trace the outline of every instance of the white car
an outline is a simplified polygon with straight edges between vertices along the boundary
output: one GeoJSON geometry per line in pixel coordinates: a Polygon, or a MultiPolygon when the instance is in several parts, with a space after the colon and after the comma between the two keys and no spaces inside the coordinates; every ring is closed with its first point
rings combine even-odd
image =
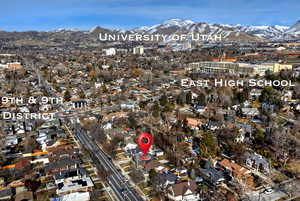
{"type": "Polygon", "coordinates": [[[266,194],[271,194],[275,191],[271,188],[266,188],[264,192],[266,194]]]}

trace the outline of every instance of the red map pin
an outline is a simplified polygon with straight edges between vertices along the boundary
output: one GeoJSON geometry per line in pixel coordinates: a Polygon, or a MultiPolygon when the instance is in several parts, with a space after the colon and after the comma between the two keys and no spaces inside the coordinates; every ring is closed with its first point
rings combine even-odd
{"type": "Polygon", "coordinates": [[[141,159],[144,160],[150,157],[145,157],[147,154],[152,144],[153,138],[152,140],[152,136],[148,133],[142,133],[142,134],[138,136],[137,140],[138,144],[144,155],[141,159]]]}

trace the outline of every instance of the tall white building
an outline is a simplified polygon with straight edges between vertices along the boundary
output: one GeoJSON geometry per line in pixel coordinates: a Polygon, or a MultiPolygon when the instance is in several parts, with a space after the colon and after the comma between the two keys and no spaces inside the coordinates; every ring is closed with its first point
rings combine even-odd
{"type": "Polygon", "coordinates": [[[134,47],[133,50],[133,54],[137,54],[141,55],[144,54],[144,47],[142,46],[136,46],[138,47],[134,47]]]}

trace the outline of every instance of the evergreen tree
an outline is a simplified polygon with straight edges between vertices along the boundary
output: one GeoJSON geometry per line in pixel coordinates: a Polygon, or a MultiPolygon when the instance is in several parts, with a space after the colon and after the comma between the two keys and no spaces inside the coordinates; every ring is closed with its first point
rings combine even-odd
{"type": "Polygon", "coordinates": [[[200,143],[200,147],[201,151],[203,157],[214,156],[216,156],[217,152],[217,143],[212,133],[210,132],[208,132],[204,134],[202,139],[200,143]]]}
{"type": "Polygon", "coordinates": [[[160,101],[160,105],[162,106],[166,106],[164,105],[168,104],[168,98],[165,94],[161,96],[160,101]]]}
{"type": "Polygon", "coordinates": [[[69,100],[70,102],[71,96],[71,95],[68,89],[67,89],[64,94],[64,100],[68,102],[69,100]]]}
{"type": "Polygon", "coordinates": [[[86,97],[85,93],[83,92],[85,91],[80,91],[79,96],[81,99],[85,99],[86,97]]]}
{"type": "Polygon", "coordinates": [[[154,118],[155,116],[155,118],[159,117],[160,113],[160,108],[158,103],[154,103],[156,104],[152,107],[152,114],[154,118]]]}
{"type": "Polygon", "coordinates": [[[188,104],[192,104],[192,92],[188,92],[186,95],[186,103],[188,104]]]}

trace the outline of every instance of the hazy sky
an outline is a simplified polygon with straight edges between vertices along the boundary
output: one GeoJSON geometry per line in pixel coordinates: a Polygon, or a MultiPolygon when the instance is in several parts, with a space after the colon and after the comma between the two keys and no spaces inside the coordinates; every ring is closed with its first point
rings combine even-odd
{"type": "Polygon", "coordinates": [[[290,26],[296,23],[300,18],[300,0],[6,0],[2,0],[0,6],[0,30],[18,31],[29,30],[51,30],[61,28],[68,28],[89,29],[97,25],[107,28],[121,28],[126,29],[141,26],[147,26],[157,24],[169,19],[177,18],[180,19],[188,19],[199,22],[251,25],[286,25],[290,26]]]}

